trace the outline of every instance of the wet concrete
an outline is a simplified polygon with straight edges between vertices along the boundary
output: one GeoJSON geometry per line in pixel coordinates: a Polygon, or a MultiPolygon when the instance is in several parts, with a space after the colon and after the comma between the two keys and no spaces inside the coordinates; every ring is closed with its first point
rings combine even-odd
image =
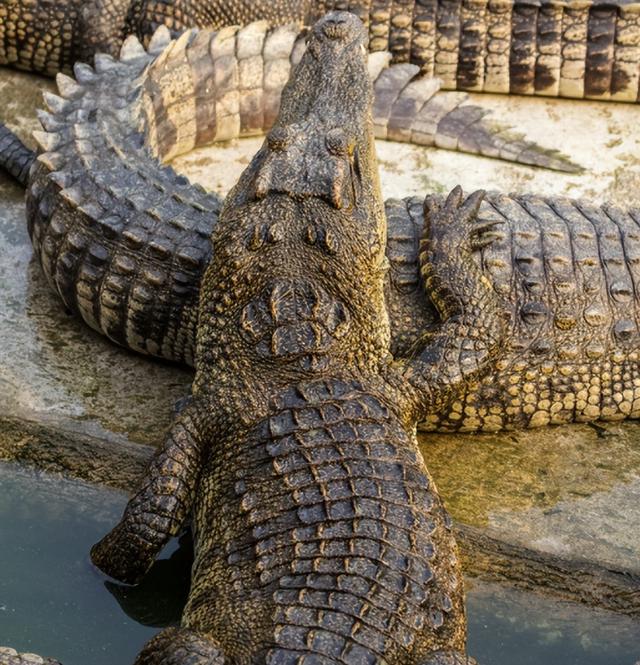
{"type": "MultiPolygon", "coordinates": [[[[579,426],[492,435],[423,435],[424,455],[455,519],[467,568],[480,576],[504,579],[525,587],[542,586],[567,596],[632,614],[640,612],[640,425],[629,423],[617,425],[579,426]]],[[[52,294],[32,259],[25,225],[21,190],[4,179],[0,181],[0,457],[20,460],[49,469],[64,470],[84,479],[129,489],[170,420],[174,402],[188,392],[191,375],[187,371],[142,358],[111,345],[67,314],[52,294]]],[[[443,191],[460,182],[467,190],[480,186],[511,191],[534,191],[613,200],[621,205],[640,204],[640,126],[637,107],[477,96],[474,101],[489,104],[504,123],[521,121],[529,137],[563,150],[589,169],[589,174],[567,176],[463,155],[394,144],[379,144],[385,196],[443,191]]],[[[177,161],[177,168],[221,192],[227,191],[261,141],[250,140],[191,154],[177,161]]],[[[39,89],[51,83],[23,74],[0,72],[0,97],[5,100],[0,116],[24,136],[36,125],[33,112],[39,89]]]]}
{"type": "MultiPolygon", "coordinates": [[[[178,622],[187,597],[193,553],[188,537],[170,541],[141,584],[133,588],[108,580],[92,566],[86,554],[94,542],[101,537],[120,516],[126,500],[126,494],[10,464],[0,463],[0,527],[3,537],[3,573],[0,577],[0,640],[16,648],[57,657],[66,665],[129,665],[144,643],[162,627],[178,622]]],[[[516,589],[506,585],[490,583],[467,579],[468,652],[485,665],[513,665],[513,654],[518,653],[518,665],[629,665],[640,655],[637,642],[640,620],[516,589]]]]}

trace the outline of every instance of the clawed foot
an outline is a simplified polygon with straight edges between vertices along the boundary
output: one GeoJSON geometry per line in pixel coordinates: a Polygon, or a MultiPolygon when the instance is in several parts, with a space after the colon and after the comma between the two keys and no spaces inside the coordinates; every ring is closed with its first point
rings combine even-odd
{"type": "Polygon", "coordinates": [[[431,251],[442,251],[449,255],[453,252],[461,252],[470,253],[477,251],[490,244],[499,237],[492,231],[502,221],[478,222],[478,212],[485,195],[485,190],[478,190],[464,199],[462,188],[458,185],[451,192],[443,204],[435,197],[431,196],[426,197],[424,204],[425,223],[429,230],[428,235],[431,251]]]}
{"type": "Polygon", "coordinates": [[[133,585],[139,583],[154,562],[157,552],[155,547],[138,536],[126,531],[121,522],[91,549],[90,556],[94,565],[107,575],[120,582],[133,585]]]}

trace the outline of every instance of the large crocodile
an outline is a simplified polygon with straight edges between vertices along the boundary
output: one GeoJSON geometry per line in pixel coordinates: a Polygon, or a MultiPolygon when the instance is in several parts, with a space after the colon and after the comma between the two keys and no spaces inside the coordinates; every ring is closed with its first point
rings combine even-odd
{"type": "MultiPolygon", "coordinates": [[[[150,147],[161,160],[241,126],[249,131],[262,126],[270,111],[261,87],[240,96],[237,88],[223,86],[195,95],[198,80],[210,80],[212,70],[223,80],[236,80],[225,53],[241,53],[263,27],[258,24],[244,29],[184,36],[166,47],[161,30],[148,53],[134,40],[127,42],[120,60],[100,56],[95,67],[77,66],[77,81],[59,79],[63,98],[47,96],[51,112],[40,115],[47,131],[37,135],[45,150],[32,173],[28,196],[28,218],[35,251],[50,282],[68,307],[109,338],[137,351],[193,364],[198,296],[201,277],[211,258],[210,236],[223,201],[193,185],[149,154],[150,147]],[[193,57],[201,52],[220,54],[217,60],[193,57]]],[[[444,411],[432,413],[422,427],[452,430],[491,430],[600,419],[616,419],[640,416],[639,337],[637,325],[638,244],[640,213],[564,199],[488,195],[479,212],[483,220],[505,219],[499,241],[478,255],[479,262],[512,314],[508,341],[498,367],[444,411]]],[[[418,263],[419,240],[423,222],[421,201],[414,199],[387,201],[389,275],[386,288],[394,354],[405,357],[438,316],[427,298],[418,263]]],[[[265,234],[257,230],[255,245],[266,242],[265,234]]],[[[234,72],[253,57],[249,50],[234,72]]],[[[16,171],[25,166],[17,155],[16,171]]]]}
{"type": "Polygon", "coordinates": [[[477,217],[482,191],[465,198],[457,187],[443,204],[427,197],[420,258],[421,270],[443,322],[424,336],[412,360],[393,359],[384,290],[388,263],[385,253],[386,221],[379,187],[362,23],[351,14],[333,12],[315,25],[307,50],[285,90],[279,117],[267,140],[228,197],[211,238],[216,250],[205,274],[199,300],[195,375],[190,403],[180,412],[119,524],[91,550],[92,561],[113,578],[134,584],[143,576],[164,544],[192,514],[195,558],[190,592],[180,627],[165,629],[142,650],[136,665],[261,663],[272,665],[324,663],[446,665],[466,665],[462,578],[451,526],[416,444],[416,420],[453,399],[461,386],[491,366],[507,329],[499,297],[472,259],[472,253],[492,240],[477,217]]]}
{"type": "Polygon", "coordinates": [[[486,228],[475,220],[481,196],[473,195],[463,202],[459,187],[442,207],[430,200],[421,264],[444,321],[424,341],[414,360],[398,362],[389,353],[390,332],[385,301],[385,217],[378,182],[362,23],[350,14],[330,14],[315,26],[307,51],[284,92],[280,116],[264,145],[228,197],[211,239],[215,250],[200,292],[193,402],[180,414],[140,489],[128,505],[122,520],[92,551],[92,560],[111,576],[127,582],[137,582],[166,541],[193,511],[195,561],[190,594],[180,628],[166,630],[144,649],[137,663],[159,663],[191,657],[194,662],[339,663],[411,663],[464,662],[464,617],[459,569],[447,519],[414,442],[416,418],[455,395],[457,387],[483,370],[496,354],[506,328],[497,296],[470,257],[486,228]]]}
{"type": "Polygon", "coordinates": [[[0,64],[10,64],[25,69],[53,74],[79,60],[86,62],[98,51],[116,55],[128,33],[148,40],[159,25],[167,25],[175,35],[191,27],[217,28],[263,19],[276,23],[317,19],[332,8],[355,12],[368,26],[370,50],[392,52],[395,62],[411,62],[420,66],[426,73],[440,78],[448,89],[614,100],[637,102],[640,94],[640,5],[634,0],[364,0],[89,0],[66,0],[54,3],[49,0],[0,0],[0,64]]]}

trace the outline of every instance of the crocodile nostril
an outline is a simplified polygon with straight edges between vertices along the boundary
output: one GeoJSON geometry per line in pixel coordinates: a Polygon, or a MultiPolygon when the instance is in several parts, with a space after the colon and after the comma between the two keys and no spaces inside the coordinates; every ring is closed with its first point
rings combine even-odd
{"type": "Polygon", "coordinates": [[[353,28],[346,20],[341,17],[327,20],[323,28],[324,33],[327,38],[338,41],[338,40],[347,41],[352,36],[353,28]]]}

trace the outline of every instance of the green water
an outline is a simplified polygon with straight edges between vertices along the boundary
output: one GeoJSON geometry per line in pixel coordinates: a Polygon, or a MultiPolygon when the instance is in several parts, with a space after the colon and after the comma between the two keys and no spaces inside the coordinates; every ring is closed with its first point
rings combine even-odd
{"type": "MultiPolygon", "coordinates": [[[[0,644],[59,658],[66,665],[130,665],[143,644],[161,627],[177,621],[188,586],[189,544],[173,542],[140,588],[127,588],[107,582],[91,565],[87,554],[91,545],[115,523],[125,504],[124,494],[36,473],[0,462],[0,644]]],[[[640,657],[640,623],[624,617],[499,586],[471,583],[468,595],[469,651],[484,665],[633,665],[640,657]]]]}

